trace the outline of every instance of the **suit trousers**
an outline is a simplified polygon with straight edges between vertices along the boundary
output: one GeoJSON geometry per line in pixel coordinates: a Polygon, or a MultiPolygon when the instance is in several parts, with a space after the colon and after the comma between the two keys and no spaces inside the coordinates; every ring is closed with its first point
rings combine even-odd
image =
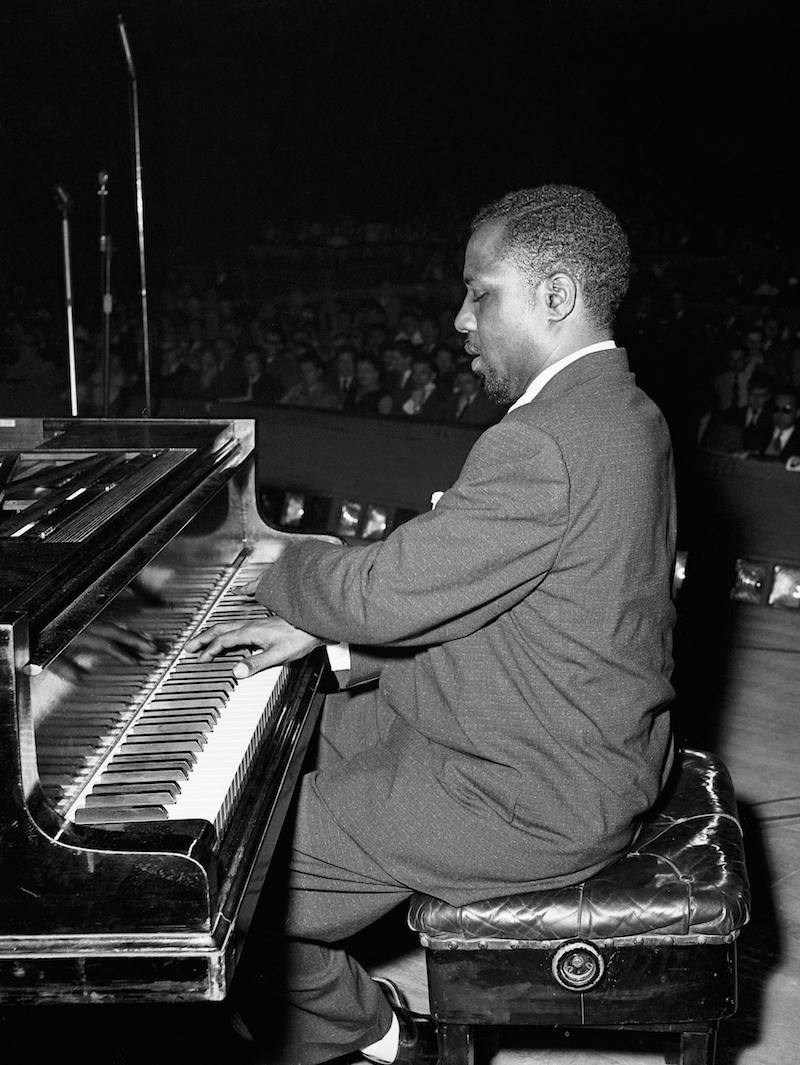
{"type": "MultiPolygon", "coordinates": [[[[233,1002],[268,1062],[277,1065],[317,1065],[368,1046],[388,1032],[393,1013],[381,990],[341,944],[409,898],[413,890],[393,879],[338,826],[316,789],[316,773],[308,773],[300,786],[294,829],[287,856],[273,863],[289,870],[265,890],[246,941],[233,992],[233,1002]]],[[[326,745],[324,758],[335,761],[342,754],[326,745]]]]}

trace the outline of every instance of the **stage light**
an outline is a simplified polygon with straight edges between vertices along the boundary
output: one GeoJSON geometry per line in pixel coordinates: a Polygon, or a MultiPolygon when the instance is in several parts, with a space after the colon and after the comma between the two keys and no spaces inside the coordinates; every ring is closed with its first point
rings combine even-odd
{"type": "Polygon", "coordinates": [[[361,535],[363,539],[378,540],[382,539],[387,530],[388,524],[388,510],[384,507],[368,504],[366,510],[361,535]]]}
{"type": "Polygon", "coordinates": [[[740,558],[736,560],[736,573],[734,585],[731,594],[731,598],[738,601],[760,605],[763,601],[764,591],[770,577],[768,563],[752,561],[740,558]]]}
{"type": "Polygon", "coordinates": [[[361,503],[350,501],[344,501],[341,505],[335,531],[337,535],[345,537],[355,537],[357,533],[359,524],[361,517],[363,508],[361,503]]]}
{"type": "Polygon", "coordinates": [[[673,571],[672,588],[674,597],[679,593],[683,585],[686,575],[688,552],[684,550],[678,550],[673,571]]]}
{"type": "Polygon", "coordinates": [[[306,511],[306,500],[303,494],[292,492],[287,492],[284,496],[279,522],[281,526],[298,526],[301,524],[306,511]]]}
{"type": "Polygon", "coordinates": [[[773,579],[768,601],[769,605],[792,609],[800,609],[800,567],[793,567],[782,565],[775,565],[773,573],[773,579]]]}

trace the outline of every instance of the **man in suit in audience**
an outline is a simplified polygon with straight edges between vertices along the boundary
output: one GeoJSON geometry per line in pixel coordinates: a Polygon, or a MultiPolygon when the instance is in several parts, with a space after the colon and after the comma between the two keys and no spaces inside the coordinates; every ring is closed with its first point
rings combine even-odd
{"type": "Polygon", "coordinates": [[[407,340],[401,339],[393,342],[389,347],[391,354],[391,361],[387,367],[386,384],[392,399],[392,414],[401,415],[403,404],[409,399],[414,388],[412,369],[415,351],[413,345],[407,340]]]}
{"type": "Polygon", "coordinates": [[[336,391],[339,398],[339,409],[346,413],[353,413],[355,404],[355,397],[357,385],[356,378],[356,358],[355,353],[350,347],[343,347],[338,350],[335,357],[336,369],[336,391]]]}
{"type": "Polygon", "coordinates": [[[473,371],[468,363],[462,363],[457,368],[454,393],[447,400],[446,420],[462,425],[477,426],[487,426],[498,421],[505,411],[505,406],[497,403],[486,393],[480,376],[473,371]]]}
{"type": "Polygon", "coordinates": [[[441,421],[445,419],[446,400],[437,386],[434,366],[430,358],[418,352],[414,355],[412,363],[412,388],[408,398],[402,404],[398,413],[425,421],[441,421]]]}
{"type": "Polygon", "coordinates": [[[705,450],[720,453],[728,453],[744,457],[761,454],[773,435],[773,425],[771,399],[774,387],[772,378],[763,371],[755,371],[749,380],[746,406],[710,413],[700,438],[700,446],[705,450]]]}
{"type": "Polygon", "coordinates": [[[746,405],[727,412],[732,423],[740,429],[742,448],[746,451],[761,452],[767,445],[772,436],[773,425],[771,399],[775,387],[770,375],[762,371],[755,371],[750,378],[748,384],[746,405]]]}
{"type": "Polygon", "coordinates": [[[797,429],[799,411],[797,389],[781,386],[775,393],[772,410],[773,429],[770,438],[761,451],[761,457],[769,459],[774,459],[785,462],[788,458],[800,455],[800,433],[797,429]]]}
{"type": "Polygon", "coordinates": [[[286,1065],[314,1065],[356,1051],[376,1062],[422,1065],[437,1060],[433,1025],[409,1014],[393,990],[373,981],[341,944],[419,890],[455,905],[500,895],[577,883],[615,861],[631,845],[639,819],[657,798],[671,768],[671,576],[675,544],[674,486],[669,434],[661,413],[636,385],[624,352],[613,341],[613,317],[628,284],[629,248],[617,218],[590,193],[570,186],[546,186],[505,196],[476,215],[465,257],[466,296],[455,323],[490,396],[511,409],[475,443],[458,478],[432,510],[398,527],[382,543],[350,548],[323,539],[273,534],[259,546],[273,560],[249,590],[278,616],[255,624],[217,624],[189,643],[207,660],[229,647],[248,646],[251,656],[235,668],[239,675],[302,656],[325,643],[340,684],[350,686],[326,707],[321,728],[327,756],[302,782],[288,872],[288,901],[269,946],[248,943],[237,995],[244,1020],[271,1060],[286,1065]],[[277,990],[285,997],[281,1025],[266,1001],[277,990]],[[284,961],[275,989],[277,957],[284,961]]]}

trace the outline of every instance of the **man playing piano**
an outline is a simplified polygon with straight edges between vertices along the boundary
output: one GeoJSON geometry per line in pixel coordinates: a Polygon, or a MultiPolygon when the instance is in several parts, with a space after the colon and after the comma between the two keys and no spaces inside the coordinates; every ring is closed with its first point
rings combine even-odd
{"type": "Polygon", "coordinates": [[[288,1014],[280,1025],[260,999],[275,957],[249,959],[257,978],[241,991],[243,1017],[270,1060],[287,1065],[314,1065],[355,1051],[380,1062],[429,1063],[437,1057],[432,1023],[417,1022],[339,946],[341,942],[420,890],[453,904],[578,882],[616,860],[630,845],[638,820],[656,799],[671,766],[671,578],[676,524],[669,434],[660,412],[636,386],[624,352],[612,340],[613,317],[627,287],[629,247],[617,220],[591,193],[568,186],[545,186],[508,195],[477,214],[465,257],[466,296],[455,322],[490,395],[512,408],[476,442],[458,479],[431,511],[401,526],[379,544],[347,548],[317,539],[274,534],[274,559],[250,591],[278,616],[258,625],[210,627],[192,642],[206,659],[237,645],[256,649],[238,668],[241,675],[299,657],[326,642],[344,694],[328,699],[322,729],[326,757],[302,783],[289,872],[283,981],[288,1014]]]}

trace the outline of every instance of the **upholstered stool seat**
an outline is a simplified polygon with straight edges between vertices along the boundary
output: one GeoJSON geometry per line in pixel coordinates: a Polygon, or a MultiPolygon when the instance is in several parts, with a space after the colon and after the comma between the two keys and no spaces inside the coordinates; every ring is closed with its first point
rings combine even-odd
{"type": "Polygon", "coordinates": [[[749,917],[749,892],[740,827],[731,779],[721,760],[703,751],[681,751],[667,793],[643,825],[629,852],[606,870],[574,886],[492,899],[457,907],[418,893],[412,898],[408,919],[426,949],[431,1011],[438,1023],[441,1065],[466,1065],[471,1059],[473,1025],[534,1025],[595,1028],[618,1028],[680,1033],[680,1065],[713,1065],[717,1022],[736,1010],[736,938],[749,917]]]}

